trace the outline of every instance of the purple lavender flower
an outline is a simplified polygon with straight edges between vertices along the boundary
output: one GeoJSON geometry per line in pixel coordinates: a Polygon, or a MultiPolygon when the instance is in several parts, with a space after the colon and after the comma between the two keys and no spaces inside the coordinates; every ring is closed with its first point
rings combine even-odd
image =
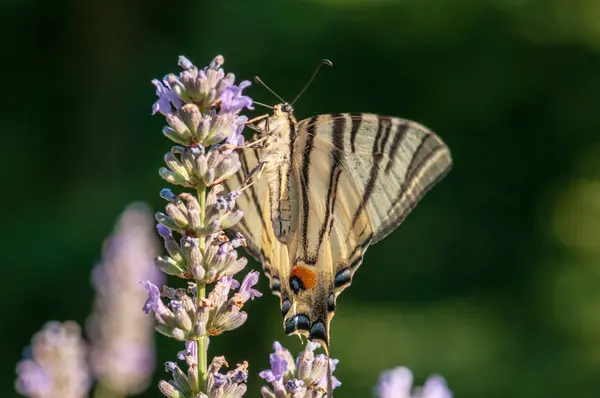
{"type": "Polygon", "coordinates": [[[251,287],[258,283],[259,277],[259,273],[255,271],[252,271],[246,275],[241,284],[240,290],[237,294],[242,302],[243,304],[250,299],[254,300],[253,299],[257,297],[261,297],[263,294],[251,287]]]}
{"type": "Polygon", "coordinates": [[[160,313],[164,310],[165,306],[160,299],[160,291],[158,287],[149,281],[144,281],[140,283],[147,289],[148,296],[142,308],[145,314],[148,315],[153,311],[156,313],[160,313]]]}
{"type": "Polygon", "coordinates": [[[405,367],[399,367],[383,372],[375,391],[377,398],[452,398],[452,393],[448,388],[444,379],[439,376],[431,376],[422,388],[415,388],[413,392],[413,376],[411,371],[405,367]]]}
{"type": "Polygon", "coordinates": [[[237,146],[243,146],[245,143],[245,139],[242,133],[245,126],[245,124],[249,119],[245,116],[239,116],[235,121],[236,128],[234,132],[226,139],[226,143],[230,145],[237,146]]]}
{"type": "Polygon", "coordinates": [[[197,383],[197,375],[198,363],[193,354],[195,348],[186,342],[186,350],[180,351],[181,356],[178,359],[185,360],[188,368],[186,373],[174,362],[169,362],[165,363],[165,370],[171,373],[172,380],[167,381],[163,380],[159,382],[159,388],[163,394],[169,398],[185,398],[189,397],[200,398],[216,397],[223,398],[240,398],[246,391],[246,385],[248,374],[248,365],[246,361],[238,364],[235,369],[231,370],[224,374],[220,372],[221,368],[229,366],[224,357],[215,357],[208,368],[207,387],[206,393],[199,391],[199,387],[197,383]]]}
{"type": "Polygon", "coordinates": [[[219,98],[221,102],[221,112],[230,113],[234,114],[240,112],[244,108],[251,110],[255,109],[252,107],[253,101],[250,97],[242,95],[243,90],[252,84],[248,81],[242,81],[239,86],[233,85],[225,88],[221,94],[219,98]]]}
{"type": "MultiPolygon", "coordinates": [[[[318,398],[323,397],[327,391],[328,377],[328,360],[332,374],[339,360],[332,360],[321,354],[315,356],[313,351],[321,345],[317,343],[307,343],[305,349],[300,353],[295,361],[287,349],[285,349],[276,341],[273,347],[275,352],[270,355],[271,368],[260,372],[259,376],[272,385],[272,390],[265,386],[261,389],[261,393],[264,398],[283,397],[301,397],[308,396],[318,398]]],[[[341,385],[338,379],[331,375],[331,384],[334,389],[341,385]]]]}
{"type": "Polygon", "coordinates": [[[283,376],[288,370],[288,362],[277,354],[275,353],[271,353],[269,358],[271,367],[271,369],[264,370],[259,373],[259,376],[269,383],[271,383],[277,380],[281,380],[283,376]]]}
{"type": "Polygon", "coordinates": [[[120,218],[113,234],[105,241],[101,262],[94,268],[92,282],[97,294],[93,312],[87,321],[87,330],[92,341],[91,356],[92,369],[102,388],[123,395],[136,394],[146,389],[155,366],[153,322],[139,312],[139,305],[144,299],[144,292],[138,284],[138,280],[147,280],[146,288],[152,290],[153,301],[145,303],[145,311],[150,312],[150,307],[158,305],[159,290],[153,283],[161,284],[165,279],[152,262],[158,251],[158,243],[153,233],[153,220],[147,206],[142,204],[133,204],[126,209],[120,218]]]}
{"type": "Polygon", "coordinates": [[[162,83],[156,79],[151,82],[157,87],[156,93],[159,98],[153,106],[153,113],[160,112],[165,116],[169,126],[163,129],[164,134],[177,143],[186,146],[192,146],[199,144],[206,146],[215,144],[228,137],[233,136],[228,142],[237,144],[242,142],[241,131],[247,119],[241,119],[238,115],[244,108],[252,110],[253,100],[249,97],[242,94],[243,90],[252,84],[248,81],[243,81],[238,85],[234,85],[235,76],[230,73],[226,75],[222,68],[224,61],[223,56],[216,56],[209,66],[201,70],[185,57],[180,57],[179,64],[184,70],[177,76],[171,73],[164,78],[162,83]]]}
{"type": "Polygon", "coordinates": [[[80,327],[75,322],[49,322],[33,337],[32,344],[24,359],[17,364],[17,373],[16,390],[23,395],[34,398],[82,398],[86,397],[91,384],[91,380],[86,361],[86,346],[81,337],[80,327]]]}
{"type": "Polygon", "coordinates": [[[181,107],[182,102],[176,93],[172,91],[171,87],[167,80],[166,76],[163,82],[156,79],[152,79],[152,83],[156,88],[156,94],[159,98],[154,104],[152,108],[152,114],[159,112],[164,115],[173,114],[173,108],[178,109],[181,107]]]}
{"type": "Polygon", "coordinates": [[[180,351],[177,355],[178,359],[183,360],[185,360],[186,356],[189,356],[195,359],[197,358],[197,342],[195,341],[186,341],[185,344],[185,350],[180,351]]]}

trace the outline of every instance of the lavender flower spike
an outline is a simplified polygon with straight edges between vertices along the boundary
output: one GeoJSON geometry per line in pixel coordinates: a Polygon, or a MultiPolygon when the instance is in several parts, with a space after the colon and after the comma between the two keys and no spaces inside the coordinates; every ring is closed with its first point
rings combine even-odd
{"type": "MultiPolygon", "coordinates": [[[[246,302],[263,295],[252,287],[258,282],[258,272],[249,272],[241,284],[232,277],[247,266],[247,258],[239,257],[236,249],[247,244],[245,238],[239,235],[230,240],[224,231],[233,227],[242,219],[243,213],[235,204],[241,193],[230,189],[229,179],[238,173],[243,165],[236,147],[244,144],[243,129],[248,118],[239,114],[245,109],[252,109],[253,100],[242,93],[251,83],[245,80],[235,86],[235,76],[223,70],[224,58],[218,55],[204,68],[197,68],[188,58],[180,57],[178,64],[183,70],[177,75],[169,73],[162,82],[154,81],[159,99],[152,108],[165,116],[166,126],[162,129],[163,134],[176,143],[164,157],[165,167],[159,168],[159,174],[167,183],[194,190],[193,194],[189,192],[172,193],[168,188],[161,191],[161,197],[168,202],[164,212],[156,212],[157,229],[167,253],[154,259],[156,267],[165,273],[187,281],[187,289],[164,286],[160,289],[150,281],[143,282],[149,295],[142,309],[147,314],[152,313],[159,333],[185,342],[186,349],[178,353],[178,359],[186,361],[188,368],[186,373],[173,362],[167,363],[167,369],[172,375],[172,380],[159,382],[160,393],[169,398],[239,398],[246,392],[247,370],[248,365],[245,361],[237,365],[236,369],[223,374],[218,371],[223,366],[228,366],[223,357],[217,357],[208,365],[208,339],[240,326],[247,320],[247,313],[241,310],[246,302]]],[[[294,385],[297,391],[303,387],[294,385]]]]}
{"type": "MultiPolygon", "coordinates": [[[[307,343],[304,351],[300,353],[295,361],[287,349],[285,349],[276,341],[273,346],[276,353],[270,355],[271,369],[260,372],[259,376],[272,385],[272,389],[266,386],[261,389],[261,393],[264,398],[301,397],[323,398],[326,394],[328,381],[327,366],[327,360],[333,373],[339,360],[332,360],[321,354],[315,356],[313,351],[320,345],[316,343],[307,343]]],[[[335,389],[342,384],[332,374],[332,387],[335,389]]]]}
{"type": "Polygon", "coordinates": [[[91,350],[91,363],[94,374],[102,388],[122,396],[136,394],[146,389],[155,366],[153,322],[139,310],[139,305],[145,298],[144,290],[138,284],[138,280],[146,280],[156,284],[162,284],[164,277],[154,265],[153,260],[158,253],[158,242],[154,235],[153,217],[145,204],[133,204],[126,209],[120,218],[113,234],[105,241],[101,262],[93,269],[92,282],[97,294],[93,312],[87,321],[87,330],[93,343],[91,350]]]}
{"type": "Polygon", "coordinates": [[[159,383],[159,389],[167,398],[241,398],[247,389],[246,385],[248,374],[248,363],[244,361],[238,364],[236,368],[224,374],[219,371],[223,366],[228,367],[229,365],[224,357],[215,357],[208,368],[207,389],[207,394],[200,391],[197,382],[197,373],[198,363],[195,358],[196,346],[196,342],[186,342],[186,349],[179,352],[178,358],[186,361],[188,369],[186,373],[174,362],[167,362],[165,365],[166,370],[171,373],[172,379],[168,381],[162,380],[159,383]]]}
{"type": "Polygon", "coordinates": [[[405,367],[398,367],[391,370],[383,372],[381,376],[378,384],[375,390],[375,395],[379,398],[452,398],[452,393],[448,388],[445,381],[442,377],[434,375],[430,377],[425,383],[423,387],[413,389],[413,376],[411,371],[405,367]]]}
{"type": "Polygon", "coordinates": [[[81,331],[77,324],[69,321],[64,323],[54,322],[49,322],[33,338],[32,345],[28,348],[26,356],[17,366],[17,375],[16,388],[19,393],[25,396],[35,398],[82,398],[86,396],[91,385],[91,381],[86,360],[86,346],[81,337],[81,331]]]}

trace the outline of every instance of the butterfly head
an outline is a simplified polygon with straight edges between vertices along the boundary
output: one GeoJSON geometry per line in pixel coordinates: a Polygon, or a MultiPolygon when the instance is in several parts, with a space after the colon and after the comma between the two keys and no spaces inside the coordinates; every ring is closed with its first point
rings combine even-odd
{"type": "Polygon", "coordinates": [[[281,115],[282,116],[292,116],[293,114],[293,108],[289,103],[283,102],[285,103],[278,104],[274,106],[274,112],[275,116],[281,115]]]}

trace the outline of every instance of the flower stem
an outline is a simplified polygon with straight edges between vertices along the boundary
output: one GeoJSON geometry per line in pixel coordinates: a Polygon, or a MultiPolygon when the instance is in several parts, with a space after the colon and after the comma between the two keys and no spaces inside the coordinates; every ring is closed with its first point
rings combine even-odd
{"type": "MultiPolygon", "coordinates": [[[[207,336],[201,336],[198,341],[197,353],[198,357],[197,359],[198,367],[198,384],[201,392],[207,393],[206,390],[207,366],[207,336]]],[[[203,226],[204,224],[205,216],[206,194],[206,187],[201,185],[197,190],[200,212],[200,221],[203,226]]],[[[197,293],[196,296],[196,305],[198,309],[203,304],[202,301],[206,296],[206,285],[197,279],[196,284],[197,293]]],[[[202,236],[199,240],[199,247],[203,255],[205,251],[205,242],[202,236]]]]}
{"type": "MultiPolygon", "coordinates": [[[[198,341],[197,359],[198,367],[198,382],[199,387],[202,392],[206,393],[207,363],[207,336],[201,336],[198,341]]],[[[198,306],[202,305],[201,301],[206,295],[206,285],[197,281],[197,304],[198,306]]]]}

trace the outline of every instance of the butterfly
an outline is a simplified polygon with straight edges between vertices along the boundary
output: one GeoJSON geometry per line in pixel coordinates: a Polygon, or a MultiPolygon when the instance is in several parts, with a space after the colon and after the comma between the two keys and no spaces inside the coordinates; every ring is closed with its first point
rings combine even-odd
{"type": "Polygon", "coordinates": [[[241,170],[226,183],[228,191],[239,190],[253,176],[260,174],[246,189],[242,189],[237,202],[245,217],[233,228],[246,238],[248,252],[263,265],[264,272],[269,278],[271,291],[279,297],[285,333],[303,335],[321,344],[329,354],[330,322],[335,312],[338,295],[350,285],[368,247],[381,240],[398,227],[427,191],[450,170],[452,162],[449,149],[437,135],[418,123],[399,118],[366,113],[336,113],[314,116],[297,122],[290,104],[275,105],[273,114],[253,127],[259,132],[256,143],[241,150],[241,170]]]}

